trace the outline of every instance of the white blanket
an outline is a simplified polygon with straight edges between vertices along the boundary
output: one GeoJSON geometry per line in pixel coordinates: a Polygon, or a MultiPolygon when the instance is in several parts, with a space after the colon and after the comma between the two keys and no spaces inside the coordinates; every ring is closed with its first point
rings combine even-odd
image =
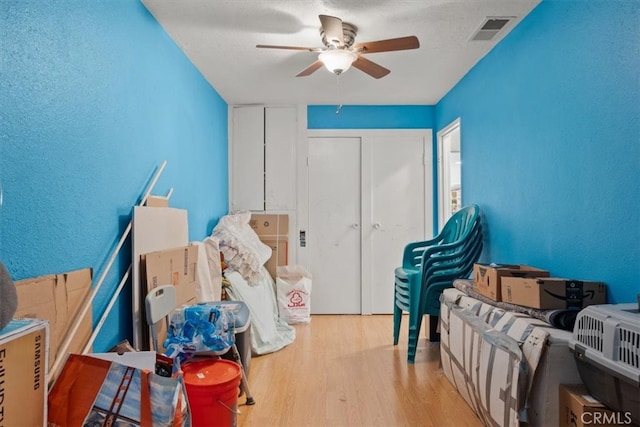
{"type": "Polygon", "coordinates": [[[251,345],[252,353],[258,355],[274,352],[281,349],[295,340],[296,330],[279,317],[274,282],[266,268],[262,267],[260,271],[261,280],[255,282],[250,285],[237,271],[225,270],[225,276],[231,284],[231,289],[227,289],[227,294],[230,299],[242,301],[248,306],[250,312],[251,326],[251,345]]]}
{"type": "Polygon", "coordinates": [[[214,229],[211,238],[215,239],[218,243],[219,249],[223,253],[225,262],[228,268],[239,273],[248,283],[252,284],[261,280],[261,267],[271,258],[272,252],[270,247],[261,242],[254,230],[250,227],[249,222],[251,217],[251,213],[247,211],[223,216],[214,229]]]}

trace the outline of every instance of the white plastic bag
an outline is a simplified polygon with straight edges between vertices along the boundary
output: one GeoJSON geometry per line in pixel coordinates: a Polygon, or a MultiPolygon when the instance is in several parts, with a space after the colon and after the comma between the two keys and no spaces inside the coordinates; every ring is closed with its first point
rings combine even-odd
{"type": "Polygon", "coordinates": [[[308,323],[311,321],[310,312],[311,294],[312,286],[311,274],[302,267],[293,265],[295,266],[278,266],[276,270],[276,285],[279,317],[289,324],[308,323]]]}

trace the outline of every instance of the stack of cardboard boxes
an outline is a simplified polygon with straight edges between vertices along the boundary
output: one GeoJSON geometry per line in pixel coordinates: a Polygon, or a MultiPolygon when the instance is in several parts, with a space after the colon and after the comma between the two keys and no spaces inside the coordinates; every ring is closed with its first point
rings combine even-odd
{"type": "Polygon", "coordinates": [[[28,426],[46,425],[47,413],[47,392],[49,384],[54,380],[49,369],[58,357],[62,361],[66,356],[67,352],[58,354],[62,343],[69,338],[67,351],[79,354],[88,343],[92,332],[92,310],[83,310],[87,298],[91,290],[92,270],[88,268],[59,274],[53,274],[21,280],[15,282],[18,304],[13,320],[0,331],[0,425],[14,426],[28,426]],[[73,337],[68,335],[77,320],[77,328],[73,337]],[[76,319],[84,311],[81,318],[76,319]]]}
{"type": "Polygon", "coordinates": [[[556,278],[550,277],[549,271],[525,265],[497,264],[474,264],[473,290],[497,302],[501,301],[528,307],[542,309],[558,309],[575,308],[579,309],[589,305],[606,303],[606,285],[601,282],[556,278]]]}
{"type": "MultiPolygon", "coordinates": [[[[474,264],[473,287],[474,291],[497,302],[505,302],[521,306],[545,310],[550,309],[574,309],[579,310],[589,305],[606,304],[606,285],[601,282],[550,277],[549,271],[526,265],[498,264],[474,264]]],[[[593,424],[608,426],[629,424],[629,419],[619,419],[625,415],[614,413],[596,399],[590,396],[583,384],[563,385],[559,388],[559,425],[563,427],[568,426],[578,427],[593,424]]]]}

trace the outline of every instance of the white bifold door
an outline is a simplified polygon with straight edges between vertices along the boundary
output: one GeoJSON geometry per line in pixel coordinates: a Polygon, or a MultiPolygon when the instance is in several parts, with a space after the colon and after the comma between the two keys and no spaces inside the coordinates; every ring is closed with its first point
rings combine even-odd
{"type": "Polygon", "coordinates": [[[404,246],[409,242],[432,236],[433,211],[432,206],[432,143],[430,130],[382,130],[378,131],[321,131],[309,132],[306,177],[307,183],[306,206],[300,206],[302,226],[306,222],[304,247],[299,248],[300,260],[306,264],[312,275],[311,311],[315,314],[364,314],[391,313],[393,308],[393,295],[394,269],[400,265],[404,246]]]}

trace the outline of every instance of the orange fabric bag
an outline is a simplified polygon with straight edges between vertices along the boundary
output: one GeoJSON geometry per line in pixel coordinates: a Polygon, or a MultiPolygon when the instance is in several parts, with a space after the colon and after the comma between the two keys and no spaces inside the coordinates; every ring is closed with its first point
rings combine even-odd
{"type": "Polygon", "coordinates": [[[48,427],[67,427],[82,426],[89,422],[93,425],[115,425],[116,420],[121,420],[144,427],[189,427],[191,422],[185,388],[181,373],[171,378],[163,377],[149,371],[134,368],[117,363],[89,356],[70,354],[48,397],[48,427]]]}

